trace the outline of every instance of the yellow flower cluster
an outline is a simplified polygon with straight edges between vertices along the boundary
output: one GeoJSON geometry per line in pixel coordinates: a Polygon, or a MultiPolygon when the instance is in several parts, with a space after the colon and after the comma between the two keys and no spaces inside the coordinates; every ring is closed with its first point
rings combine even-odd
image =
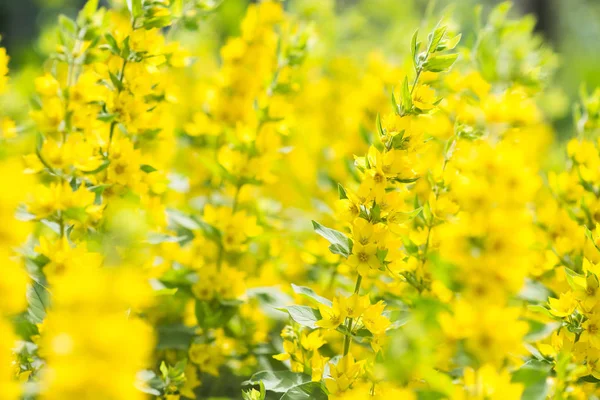
{"type": "Polygon", "coordinates": [[[145,367],[151,353],[153,337],[151,328],[136,315],[142,307],[146,307],[151,298],[150,291],[135,271],[105,271],[93,265],[84,263],[66,272],[52,287],[52,308],[48,313],[41,329],[40,354],[48,365],[41,373],[42,387],[42,398],[48,399],[83,398],[96,399],[119,398],[142,399],[144,394],[133,386],[138,372],[145,367]],[[110,377],[110,381],[99,379],[98,376],[110,377]]]}
{"type": "MultiPolygon", "coordinates": [[[[3,294],[0,303],[0,330],[2,334],[2,343],[0,347],[0,384],[5,399],[19,399],[22,393],[22,389],[14,378],[22,372],[15,368],[14,352],[17,347],[17,336],[11,320],[27,309],[26,291],[29,279],[15,250],[25,239],[31,228],[24,222],[16,221],[14,217],[20,202],[32,183],[19,173],[20,165],[14,154],[9,152],[0,167],[0,185],[4,188],[0,192],[0,216],[6,223],[0,229],[0,263],[2,267],[2,279],[0,279],[0,289],[3,294]]],[[[9,59],[4,48],[0,48],[0,95],[5,95],[7,88],[8,63],[9,59]]],[[[15,136],[14,121],[1,112],[0,117],[3,122],[1,133],[2,140],[11,138],[15,136]]]]}
{"type": "MultiPolygon", "coordinates": [[[[74,19],[60,16],[45,64],[33,66],[37,77],[8,73],[8,53],[0,47],[0,102],[6,105],[26,92],[32,103],[27,111],[16,103],[0,111],[0,257],[4,272],[0,281],[0,397],[10,399],[161,399],[242,398],[246,400],[351,399],[593,399],[600,396],[600,90],[582,94],[574,115],[576,136],[564,145],[553,142],[552,117],[543,105],[556,58],[533,33],[533,19],[509,17],[509,3],[496,6],[468,40],[461,40],[461,25],[448,19],[405,37],[405,51],[370,42],[366,50],[354,29],[374,30],[364,0],[365,19],[332,1],[263,0],[241,7],[244,2],[199,0],[126,0],[102,7],[98,0],[89,0],[74,19]]],[[[404,34],[415,26],[404,2],[378,2],[376,24],[396,16],[404,34]]]]}

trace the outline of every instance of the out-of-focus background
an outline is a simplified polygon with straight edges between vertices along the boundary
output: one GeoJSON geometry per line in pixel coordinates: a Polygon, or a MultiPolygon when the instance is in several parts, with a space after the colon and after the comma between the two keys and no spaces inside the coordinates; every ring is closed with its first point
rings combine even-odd
{"type": "MultiPolygon", "coordinates": [[[[386,55],[394,54],[394,49],[404,49],[412,33],[407,27],[407,21],[414,21],[429,15],[450,15],[461,23],[462,27],[475,27],[475,7],[480,4],[484,12],[501,1],[494,0],[286,0],[286,7],[318,22],[334,11],[338,16],[336,26],[325,28],[335,30],[334,36],[338,35],[334,45],[340,47],[347,43],[353,43],[349,53],[364,54],[353,50],[359,43],[367,47],[380,47],[386,55]]],[[[582,83],[589,88],[600,86],[600,76],[597,72],[600,56],[600,0],[513,0],[517,12],[534,15],[536,19],[536,30],[559,55],[559,67],[554,86],[561,88],[564,102],[574,100],[582,83]]],[[[23,66],[42,62],[52,45],[51,29],[60,13],[73,17],[86,0],[0,0],[0,32],[3,44],[11,56],[10,69],[17,70],[23,66]]],[[[203,29],[218,42],[222,42],[229,36],[237,33],[239,23],[250,0],[224,0],[216,13],[210,17],[203,29]]],[[[566,126],[570,123],[568,114],[555,116],[555,124],[566,126]]],[[[121,2],[125,0],[100,0],[100,4],[106,4],[110,1],[121,2]]],[[[566,111],[570,107],[561,107],[566,111]]]]}

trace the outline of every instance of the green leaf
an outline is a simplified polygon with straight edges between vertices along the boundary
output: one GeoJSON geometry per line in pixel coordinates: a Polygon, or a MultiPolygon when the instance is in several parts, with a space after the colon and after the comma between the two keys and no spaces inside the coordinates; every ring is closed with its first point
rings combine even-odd
{"type": "Polygon", "coordinates": [[[81,170],[82,173],[87,174],[95,174],[104,170],[110,165],[110,160],[106,159],[107,160],[104,160],[100,166],[93,170],[81,170]]]}
{"type": "Polygon", "coordinates": [[[317,328],[316,322],[321,319],[321,315],[318,310],[307,306],[292,305],[286,307],[278,308],[278,310],[289,313],[291,319],[303,326],[313,329],[317,328]]]}
{"type": "Polygon", "coordinates": [[[407,221],[413,219],[419,215],[423,209],[423,207],[421,207],[409,212],[400,212],[396,213],[394,218],[394,222],[398,223],[402,223],[407,221]]]}
{"type": "Polygon", "coordinates": [[[169,16],[165,16],[163,17],[156,17],[148,19],[144,21],[143,25],[145,29],[158,28],[162,28],[169,25],[173,19],[169,16]]]}
{"type": "Polygon", "coordinates": [[[87,220],[88,216],[87,212],[86,212],[85,208],[81,207],[73,207],[66,209],[63,214],[63,215],[66,219],[75,220],[80,222],[84,222],[87,220]]]}
{"type": "Polygon", "coordinates": [[[221,231],[217,228],[213,226],[202,220],[199,220],[198,223],[205,236],[210,239],[216,241],[220,241],[221,239],[221,231]]]}
{"type": "Polygon", "coordinates": [[[261,371],[256,373],[248,380],[242,383],[242,385],[257,385],[261,382],[263,383],[266,390],[278,393],[284,393],[292,388],[311,381],[311,376],[304,374],[297,373],[287,370],[282,371],[261,371]]]}
{"type": "Polygon", "coordinates": [[[323,297],[315,293],[313,289],[307,287],[301,286],[296,285],[292,283],[291,285],[295,293],[300,294],[314,300],[319,303],[327,306],[330,307],[332,306],[332,302],[326,298],[323,297]]]}
{"type": "Polygon", "coordinates": [[[373,334],[365,328],[361,328],[357,330],[353,331],[350,331],[346,325],[342,324],[336,328],[336,332],[337,331],[346,336],[351,337],[355,339],[360,342],[363,339],[368,338],[366,339],[371,339],[373,336],[373,334]]]}
{"type": "Polygon", "coordinates": [[[109,33],[105,34],[105,38],[110,49],[113,54],[117,55],[121,52],[120,51],[118,44],[115,38],[109,33]]]}
{"type": "Polygon", "coordinates": [[[361,124],[359,127],[359,132],[361,137],[366,144],[371,145],[373,141],[372,138],[371,132],[370,132],[361,124]]]}
{"type": "Polygon", "coordinates": [[[237,312],[240,302],[238,301],[217,301],[210,302],[197,299],[195,307],[195,314],[199,325],[203,328],[216,328],[225,326],[237,312]]]}
{"type": "Polygon", "coordinates": [[[153,294],[156,296],[171,296],[178,292],[178,288],[171,288],[167,287],[164,283],[157,279],[150,279],[149,282],[153,290],[153,294]]]}
{"type": "Polygon", "coordinates": [[[342,185],[338,183],[338,195],[340,200],[347,199],[348,199],[347,193],[346,192],[342,185]]]}
{"type": "Polygon", "coordinates": [[[498,75],[498,69],[497,44],[491,35],[484,32],[480,37],[478,43],[476,57],[481,72],[484,78],[489,81],[493,81],[497,79],[498,75]]]}
{"type": "Polygon", "coordinates": [[[143,14],[143,0],[127,0],[127,6],[130,12],[135,19],[143,14]]]}
{"type": "Polygon", "coordinates": [[[600,379],[596,378],[592,375],[587,375],[580,378],[579,381],[593,383],[600,383],[600,379]]]}
{"type": "Polygon", "coordinates": [[[416,57],[418,52],[419,44],[417,41],[418,37],[419,30],[417,29],[414,33],[411,40],[411,53],[413,61],[414,66],[416,67],[417,65],[417,61],[416,57]]]}
{"type": "Polygon", "coordinates": [[[195,219],[180,212],[176,210],[169,209],[167,213],[170,222],[174,224],[193,231],[201,229],[200,224],[195,219]]]}
{"type": "Polygon", "coordinates": [[[528,320],[529,326],[529,330],[525,337],[526,340],[530,342],[536,342],[544,339],[551,335],[554,331],[560,327],[560,323],[556,322],[553,322],[545,324],[541,322],[533,320],[528,320]]]}
{"type": "Polygon", "coordinates": [[[566,277],[567,281],[571,287],[572,288],[576,290],[578,289],[585,288],[586,284],[586,279],[583,275],[579,274],[571,269],[566,267],[564,268],[566,275],[566,277]]]}
{"type": "Polygon", "coordinates": [[[278,286],[272,286],[270,287],[263,287],[249,288],[246,292],[249,298],[253,298],[257,299],[264,313],[270,318],[274,320],[287,320],[288,317],[277,310],[278,307],[284,307],[285,305],[293,303],[293,299],[288,294],[283,292],[278,286]]]}
{"type": "Polygon", "coordinates": [[[438,72],[442,72],[448,69],[453,65],[457,58],[459,54],[448,54],[446,55],[440,55],[429,58],[423,65],[424,71],[438,72]]]}
{"type": "Polygon", "coordinates": [[[525,388],[521,398],[523,400],[545,400],[548,391],[548,387],[546,380],[551,369],[551,364],[543,361],[535,360],[530,360],[523,365],[523,366],[513,373],[511,381],[524,384],[525,388]]]}
{"type": "Polygon", "coordinates": [[[393,108],[395,113],[399,115],[400,113],[400,106],[397,101],[395,97],[394,89],[392,87],[391,95],[391,99],[393,108]]]}
{"type": "Polygon", "coordinates": [[[435,52],[446,32],[447,28],[446,26],[441,26],[443,27],[436,28],[432,34],[430,34],[429,38],[430,40],[429,45],[427,51],[428,53],[432,53],[435,52]]]}
{"type": "Polygon", "coordinates": [[[28,313],[32,322],[37,324],[43,322],[50,303],[50,297],[48,291],[41,285],[33,280],[32,284],[28,285],[26,293],[26,297],[29,304],[28,313]]]}
{"type": "Polygon", "coordinates": [[[391,148],[396,149],[402,149],[405,145],[406,142],[404,136],[405,132],[404,130],[391,137],[391,148]]]}
{"type": "Polygon", "coordinates": [[[353,244],[352,240],[339,231],[328,228],[320,224],[315,221],[312,221],[315,232],[330,242],[329,250],[334,254],[338,254],[343,256],[346,258],[350,255],[352,250],[353,244]]]}
{"type": "Polygon", "coordinates": [[[114,87],[120,91],[122,91],[124,88],[123,84],[119,78],[113,73],[109,71],[109,75],[112,83],[114,87]]]}
{"type": "Polygon", "coordinates": [[[592,232],[588,227],[584,227],[585,231],[585,235],[587,239],[589,239],[592,244],[596,247],[596,249],[600,250],[600,248],[596,242],[593,237],[593,233],[592,232]]]}
{"type": "Polygon", "coordinates": [[[378,113],[376,117],[376,126],[378,134],[382,137],[385,135],[384,129],[383,129],[381,121],[380,114],[378,113]]]}
{"type": "Polygon", "coordinates": [[[101,112],[103,113],[99,113],[96,118],[101,121],[106,122],[112,122],[116,120],[117,114],[111,113],[105,113],[101,112]]]}
{"type": "Polygon", "coordinates": [[[461,40],[462,34],[459,34],[457,35],[451,39],[448,39],[444,44],[446,50],[451,50],[455,48],[461,40]]]}
{"type": "Polygon", "coordinates": [[[31,320],[27,313],[22,313],[16,315],[11,318],[11,322],[12,322],[14,326],[14,330],[16,334],[26,341],[32,341],[32,337],[39,335],[39,331],[37,326],[31,320]]]}
{"type": "Polygon", "coordinates": [[[159,170],[150,165],[144,164],[140,166],[140,168],[143,172],[147,173],[151,173],[159,170]]]}
{"type": "Polygon", "coordinates": [[[512,7],[512,3],[508,1],[504,1],[495,6],[490,13],[488,17],[489,24],[498,27],[502,25],[506,19],[509,11],[512,7]]]}
{"type": "Polygon", "coordinates": [[[553,319],[557,319],[557,317],[553,316],[550,312],[550,310],[546,308],[541,305],[528,305],[527,309],[533,312],[542,314],[548,317],[553,319]]]}
{"type": "Polygon", "coordinates": [[[402,183],[413,183],[419,180],[420,178],[421,177],[416,177],[414,178],[398,178],[394,179],[394,181],[402,183]]]}
{"type": "Polygon", "coordinates": [[[525,285],[521,291],[518,295],[519,298],[527,301],[534,302],[546,302],[551,293],[542,283],[530,279],[526,279],[525,285]]]}
{"type": "Polygon", "coordinates": [[[420,400],[440,400],[447,399],[447,395],[441,392],[435,390],[425,389],[417,389],[417,399],[420,400]]]}
{"type": "Polygon", "coordinates": [[[60,14],[58,18],[59,24],[64,30],[74,35],[77,33],[77,26],[75,22],[76,21],[74,21],[68,17],[62,14],[60,14]]]}
{"type": "Polygon", "coordinates": [[[158,337],[157,346],[158,350],[174,349],[179,350],[187,350],[189,347],[195,334],[195,328],[186,326],[182,324],[175,324],[171,325],[159,325],[157,328],[158,337]]]}
{"type": "Polygon", "coordinates": [[[408,79],[409,78],[405,77],[402,87],[402,109],[403,113],[410,113],[413,107],[412,98],[409,87],[408,79]]]}
{"type": "Polygon", "coordinates": [[[99,0],[88,0],[81,10],[79,14],[79,17],[90,19],[92,18],[98,7],[99,0]]]}
{"type": "Polygon", "coordinates": [[[325,391],[321,382],[308,382],[303,384],[296,386],[288,390],[279,400],[327,400],[328,396],[325,391]]]}
{"type": "Polygon", "coordinates": [[[185,236],[173,236],[169,234],[162,233],[156,232],[150,232],[147,237],[147,241],[149,244],[170,243],[178,243],[186,240],[188,238],[185,236]]]}
{"type": "Polygon", "coordinates": [[[36,136],[36,154],[41,163],[50,171],[53,172],[53,168],[50,166],[42,155],[41,152],[45,139],[43,135],[42,134],[38,132],[36,136]]]}

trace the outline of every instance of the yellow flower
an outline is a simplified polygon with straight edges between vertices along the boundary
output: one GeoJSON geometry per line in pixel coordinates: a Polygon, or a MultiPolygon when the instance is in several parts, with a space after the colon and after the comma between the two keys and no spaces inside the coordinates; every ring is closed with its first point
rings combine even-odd
{"type": "Polygon", "coordinates": [[[344,322],[347,316],[346,311],[337,297],[333,299],[333,303],[331,307],[321,304],[320,303],[318,307],[321,314],[322,319],[316,322],[316,325],[322,328],[327,329],[335,329],[344,322]]]}
{"type": "Polygon", "coordinates": [[[341,305],[345,309],[347,317],[352,318],[359,318],[363,313],[370,305],[369,295],[361,296],[356,293],[347,298],[343,297],[338,298],[341,305]]]}
{"type": "Polygon", "coordinates": [[[584,329],[580,336],[580,341],[585,343],[586,342],[595,348],[600,350],[600,314],[595,313],[588,316],[588,319],[581,325],[584,329]]]}
{"type": "Polygon", "coordinates": [[[435,92],[432,88],[427,85],[418,85],[414,90],[412,95],[413,101],[414,106],[420,110],[426,111],[432,109],[436,100],[436,96],[435,92]]]}
{"type": "Polygon", "coordinates": [[[348,258],[348,264],[353,267],[356,268],[361,275],[366,276],[370,270],[379,268],[380,262],[377,256],[377,244],[371,243],[364,245],[355,242],[353,245],[352,254],[348,258]]]}
{"type": "Polygon", "coordinates": [[[312,355],[311,362],[311,378],[313,382],[317,382],[321,381],[325,368],[329,360],[329,357],[322,357],[317,351],[312,355]]]}
{"type": "Polygon", "coordinates": [[[470,368],[466,368],[464,374],[464,388],[457,387],[451,398],[453,400],[482,399],[491,400],[516,400],[520,399],[524,389],[523,385],[511,382],[511,377],[509,371],[504,371],[498,372],[492,365],[485,365],[476,370],[470,368]]]}
{"type": "Polygon", "coordinates": [[[7,117],[0,119],[0,138],[7,139],[11,139],[16,137],[17,135],[17,128],[15,122],[11,119],[7,117]]]}
{"type": "Polygon", "coordinates": [[[550,308],[550,312],[554,315],[558,317],[564,317],[572,314],[577,305],[576,300],[572,292],[570,291],[560,294],[559,299],[553,298],[549,298],[548,301],[550,308]]]}
{"type": "Polygon", "coordinates": [[[34,82],[36,91],[41,95],[47,97],[56,96],[60,86],[57,80],[49,73],[47,73],[42,76],[36,78],[34,82]]]}
{"type": "Polygon", "coordinates": [[[381,335],[385,332],[390,325],[390,321],[387,317],[383,315],[383,311],[385,307],[385,303],[383,301],[379,301],[379,302],[375,304],[370,306],[366,309],[362,315],[362,322],[367,329],[376,336],[381,335]]]}
{"type": "Polygon", "coordinates": [[[330,370],[331,378],[326,378],[325,383],[329,393],[334,395],[349,389],[352,385],[360,376],[362,374],[365,362],[364,360],[356,361],[352,353],[349,353],[340,359],[336,364],[330,363],[330,370]]]}
{"type": "Polygon", "coordinates": [[[304,331],[301,338],[301,344],[304,349],[310,351],[314,351],[318,349],[326,343],[319,330],[315,330],[308,334],[304,331]]]}
{"type": "Polygon", "coordinates": [[[185,382],[184,386],[180,390],[181,394],[189,398],[195,398],[194,390],[202,384],[198,376],[197,368],[192,364],[188,363],[185,368],[184,375],[185,373],[185,382]]]}
{"type": "Polygon", "coordinates": [[[361,218],[356,218],[353,224],[352,235],[353,241],[359,243],[362,245],[368,244],[373,234],[373,225],[365,219],[361,218]]]}
{"type": "Polygon", "coordinates": [[[598,280],[595,275],[590,274],[587,277],[584,285],[580,285],[575,281],[577,288],[573,293],[574,298],[579,301],[582,306],[585,310],[590,310],[598,303],[599,285],[598,280]]]}
{"type": "Polygon", "coordinates": [[[218,369],[225,362],[225,357],[221,350],[216,343],[212,344],[195,343],[190,346],[189,353],[188,352],[190,361],[197,365],[201,372],[216,376],[220,375],[218,369]]]}
{"type": "Polygon", "coordinates": [[[204,218],[206,222],[221,230],[222,234],[222,242],[226,251],[241,251],[245,249],[249,238],[257,236],[262,232],[262,228],[257,223],[257,218],[253,215],[249,215],[246,211],[242,210],[234,212],[230,207],[215,207],[209,204],[204,207],[204,218]]]}
{"type": "Polygon", "coordinates": [[[114,269],[88,268],[86,264],[81,264],[65,273],[61,278],[56,280],[52,288],[52,307],[45,320],[40,346],[46,361],[41,387],[41,398],[47,400],[71,398],[103,399],[112,398],[144,399],[144,394],[136,389],[135,384],[138,371],[148,365],[151,352],[154,347],[151,329],[132,312],[131,308],[142,304],[147,307],[150,303],[149,285],[139,284],[143,280],[138,271],[127,271],[125,267],[114,269]],[[129,302],[134,297],[136,304],[129,302]]]}
{"type": "Polygon", "coordinates": [[[21,264],[14,256],[11,251],[9,246],[5,246],[8,244],[3,242],[4,246],[0,247],[0,262],[3,266],[4,278],[0,280],[0,289],[4,294],[0,302],[0,321],[4,315],[12,315],[22,311],[27,307],[27,302],[25,294],[26,286],[29,280],[25,270],[21,264]]]}

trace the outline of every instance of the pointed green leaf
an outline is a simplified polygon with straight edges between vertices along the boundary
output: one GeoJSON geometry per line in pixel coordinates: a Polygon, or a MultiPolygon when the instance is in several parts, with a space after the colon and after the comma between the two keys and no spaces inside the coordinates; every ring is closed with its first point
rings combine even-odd
{"type": "Polygon", "coordinates": [[[140,166],[140,168],[143,172],[148,173],[154,172],[158,170],[157,169],[150,165],[144,164],[140,166]]]}
{"type": "Polygon", "coordinates": [[[121,52],[120,51],[118,44],[115,38],[109,33],[105,34],[105,38],[110,49],[113,54],[117,55],[121,52]]]}
{"type": "Polygon", "coordinates": [[[511,382],[521,383],[526,387],[521,397],[522,400],[545,400],[548,390],[547,378],[552,367],[551,363],[537,360],[530,360],[518,369],[518,370],[513,373],[511,382]]]}
{"type": "Polygon", "coordinates": [[[28,286],[26,294],[27,300],[29,304],[28,313],[32,322],[36,324],[42,323],[46,315],[47,309],[49,308],[50,298],[48,291],[41,285],[34,281],[28,286]]]}
{"type": "Polygon", "coordinates": [[[418,52],[419,44],[417,41],[418,37],[419,30],[417,29],[414,33],[411,40],[411,53],[413,61],[413,63],[416,68],[417,62],[417,61],[416,57],[418,52]]]}
{"type": "Polygon", "coordinates": [[[409,78],[405,77],[402,87],[402,112],[405,114],[410,113],[412,109],[413,105],[412,100],[412,95],[411,95],[409,86],[408,79],[409,78]]]}
{"type": "Polygon", "coordinates": [[[301,325],[313,329],[317,328],[316,322],[321,319],[321,315],[319,310],[306,306],[291,305],[286,307],[278,308],[278,310],[289,313],[291,319],[301,325]]]}
{"type": "Polygon", "coordinates": [[[279,400],[327,400],[328,396],[325,391],[321,382],[308,382],[292,388],[285,393],[279,400]]]}
{"type": "Polygon", "coordinates": [[[342,185],[338,183],[338,195],[340,200],[347,199],[348,199],[347,193],[346,192],[342,185]]]}
{"type": "Polygon", "coordinates": [[[143,0],[127,0],[127,6],[130,12],[135,19],[143,14],[143,0]]]}
{"type": "Polygon", "coordinates": [[[378,134],[382,137],[385,135],[385,132],[382,126],[380,115],[379,112],[376,117],[376,126],[378,134]]]}
{"type": "Polygon", "coordinates": [[[261,382],[263,383],[266,390],[278,393],[284,393],[294,387],[311,381],[311,377],[309,375],[297,373],[288,370],[280,371],[265,371],[256,372],[249,380],[242,383],[242,385],[257,385],[261,382]]]}
{"type": "Polygon", "coordinates": [[[327,306],[330,307],[332,306],[332,302],[330,300],[319,295],[312,289],[307,287],[295,285],[296,284],[291,285],[295,293],[303,295],[309,298],[314,300],[319,303],[327,306]]]}
{"type": "Polygon", "coordinates": [[[442,72],[447,70],[453,65],[457,58],[459,54],[448,54],[446,55],[440,55],[429,58],[423,65],[424,71],[437,72],[442,72]]]}
{"type": "Polygon", "coordinates": [[[444,26],[436,28],[432,34],[430,34],[430,40],[429,45],[427,51],[429,53],[431,53],[435,52],[440,42],[444,36],[447,30],[446,26],[444,26]]]}
{"type": "Polygon", "coordinates": [[[312,221],[315,232],[330,242],[329,250],[333,253],[341,255],[347,258],[351,253],[353,244],[352,240],[339,231],[328,228],[320,224],[315,221],[312,221]]]}

